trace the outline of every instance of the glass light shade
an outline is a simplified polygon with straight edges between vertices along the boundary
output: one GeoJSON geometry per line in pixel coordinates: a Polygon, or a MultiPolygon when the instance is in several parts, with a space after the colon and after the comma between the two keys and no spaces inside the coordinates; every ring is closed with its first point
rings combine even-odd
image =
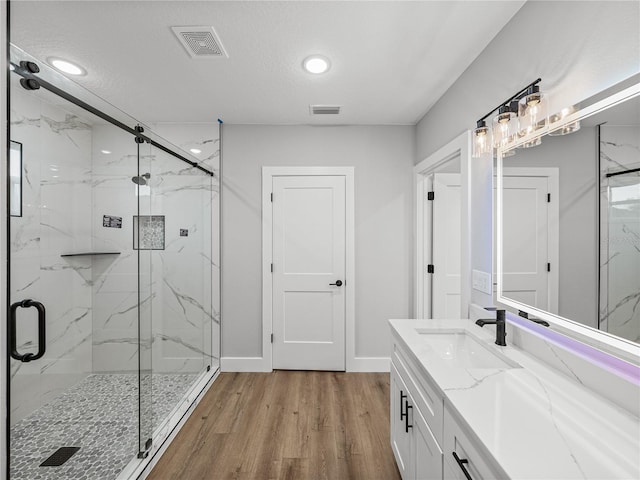
{"type": "Polygon", "coordinates": [[[504,148],[513,141],[517,127],[516,114],[507,108],[500,108],[500,112],[493,120],[493,143],[496,148],[504,148]]]}
{"type": "Polygon", "coordinates": [[[540,136],[532,140],[524,142],[524,143],[520,145],[520,148],[529,148],[533,147],[538,146],[542,143],[542,137],[540,136]]]}
{"type": "MultiPolygon", "coordinates": [[[[564,125],[559,128],[551,130],[548,135],[551,136],[559,136],[568,134],[576,132],[580,129],[580,120],[572,123],[564,125]]],[[[572,106],[564,108],[559,112],[549,117],[549,123],[551,128],[553,128],[553,124],[562,120],[576,111],[576,108],[572,106]]]]}
{"type": "Polygon", "coordinates": [[[538,130],[545,126],[547,118],[547,103],[544,95],[538,91],[532,91],[519,100],[518,105],[518,122],[519,124],[518,135],[522,137],[538,130]]]}
{"type": "Polygon", "coordinates": [[[480,126],[474,130],[473,141],[473,149],[472,158],[479,158],[488,154],[492,153],[491,130],[486,126],[480,126]]]}

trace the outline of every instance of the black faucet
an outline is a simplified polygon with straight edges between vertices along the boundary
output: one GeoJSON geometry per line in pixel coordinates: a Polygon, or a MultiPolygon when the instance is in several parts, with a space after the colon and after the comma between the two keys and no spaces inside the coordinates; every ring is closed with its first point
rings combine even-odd
{"type": "Polygon", "coordinates": [[[488,319],[478,319],[475,323],[481,327],[488,324],[496,324],[496,339],[495,343],[500,346],[506,346],[506,331],[505,310],[496,310],[496,320],[488,319]]]}

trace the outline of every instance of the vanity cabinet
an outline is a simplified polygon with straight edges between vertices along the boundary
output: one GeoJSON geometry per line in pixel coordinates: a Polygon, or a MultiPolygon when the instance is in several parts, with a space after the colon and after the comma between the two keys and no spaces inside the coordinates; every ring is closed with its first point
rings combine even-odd
{"type": "Polygon", "coordinates": [[[401,345],[395,343],[393,349],[392,360],[390,368],[390,432],[392,448],[402,480],[485,480],[505,477],[498,469],[492,467],[481,454],[482,448],[472,438],[467,430],[445,406],[444,396],[440,393],[425,374],[421,374],[412,360],[403,350],[401,345]]]}
{"type": "Polygon", "coordinates": [[[443,476],[443,457],[439,442],[432,430],[437,430],[441,439],[443,420],[442,396],[436,396],[433,391],[427,395],[424,390],[416,380],[409,372],[406,358],[402,361],[400,353],[396,350],[391,364],[390,385],[390,429],[392,449],[403,480],[441,480],[443,476]],[[427,407],[426,395],[429,399],[432,408],[427,407]],[[438,405],[433,409],[434,400],[438,405]]]}
{"type": "Polygon", "coordinates": [[[480,454],[481,446],[475,441],[471,439],[467,429],[458,422],[448,408],[445,408],[444,417],[444,441],[443,445],[445,466],[445,479],[448,480],[486,480],[498,478],[504,478],[504,474],[494,467],[486,460],[486,455],[480,454]]]}

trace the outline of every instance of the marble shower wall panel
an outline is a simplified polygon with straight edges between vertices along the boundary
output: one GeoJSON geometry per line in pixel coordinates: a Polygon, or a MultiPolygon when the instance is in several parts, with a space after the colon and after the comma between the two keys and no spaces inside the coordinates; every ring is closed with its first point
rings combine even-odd
{"type": "MultiPolygon", "coordinates": [[[[11,217],[11,259],[10,302],[30,298],[44,303],[47,313],[47,351],[42,359],[27,363],[11,362],[12,388],[12,423],[58,395],[91,372],[91,343],[92,327],[91,289],[92,265],[87,258],[61,258],[61,254],[83,251],[90,249],[91,183],[91,125],[85,120],[15,85],[12,90],[11,107],[11,139],[23,144],[23,217],[11,217]]],[[[18,348],[20,352],[36,351],[37,325],[34,309],[20,309],[18,319],[18,348]]]]}
{"type": "Polygon", "coordinates": [[[640,167],[640,126],[611,126],[603,125],[600,132],[601,192],[601,263],[600,320],[602,330],[640,343],[640,178],[637,173],[622,175],[606,178],[606,173],[621,171],[640,167]]]}
{"type": "Polygon", "coordinates": [[[155,321],[153,351],[154,370],[162,372],[181,371],[189,372],[201,369],[203,365],[210,365],[215,370],[220,364],[220,277],[219,240],[220,236],[219,189],[220,154],[218,124],[185,125],[173,124],[158,124],[154,128],[159,134],[187,152],[194,148],[202,152],[192,154],[201,160],[200,164],[215,172],[215,177],[206,176],[192,169],[185,169],[183,165],[168,156],[162,169],[163,181],[153,196],[155,212],[163,211],[166,218],[166,251],[153,253],[160,258],[163,271],[162,289],[157,289],[159,297],[154,298],[154,319],[162,311],[162,321],[155,321]],[[188,237],[179,236],[180,229],[188,230],[188,237]]]}
{"type": "Polygon", "coordinates": [[[211,340],[208,326],[214,321],[211,303],[211,264],[209,259],[211,250],[211,177],[192,170],[189,175],[177,172],[183,167],[172,158],[162,154],[157,157],[162,181],[152,188],[152,212],[165,215],[165,250],[152,251],[154,297],[152,309],[153,313],[153,372],[200,372],[206,365],[210,365],[211,340]]]}
{"type": "MultiPolygon", "coordinates": [[[[132,177],[138,176],[138,160],[137,145],[132,136],[110,125],[96,125],[93,130],[92,223],[92,248],[97,251],[117,251],[120,255],[100,257],[94,260],[92,301],[94,313],[93,320],[93,372],[136,372],[138,368],[138,254],[133,248],[133,217],[138,214],[137,186],[132,182],[132,177]],[[121,228],[104,227],[102,221],[103,215],[110,215],[123,218],[121,228]]],[[[149,305],[149,296],[142,295],[141,302],[149,305]]]]}

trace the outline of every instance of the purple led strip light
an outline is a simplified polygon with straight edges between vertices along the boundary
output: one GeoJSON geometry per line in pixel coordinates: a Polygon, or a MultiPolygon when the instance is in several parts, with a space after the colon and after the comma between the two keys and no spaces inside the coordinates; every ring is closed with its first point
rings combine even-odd
{"type": "Polygon", "coordinates": [[[595,348],[554,331],[511,313],[505,312],[509,321],[554,344],[561,347],[594,364],[602,368],[639,386],[640,386],[640,367],[632,364],[595,348]]]}

